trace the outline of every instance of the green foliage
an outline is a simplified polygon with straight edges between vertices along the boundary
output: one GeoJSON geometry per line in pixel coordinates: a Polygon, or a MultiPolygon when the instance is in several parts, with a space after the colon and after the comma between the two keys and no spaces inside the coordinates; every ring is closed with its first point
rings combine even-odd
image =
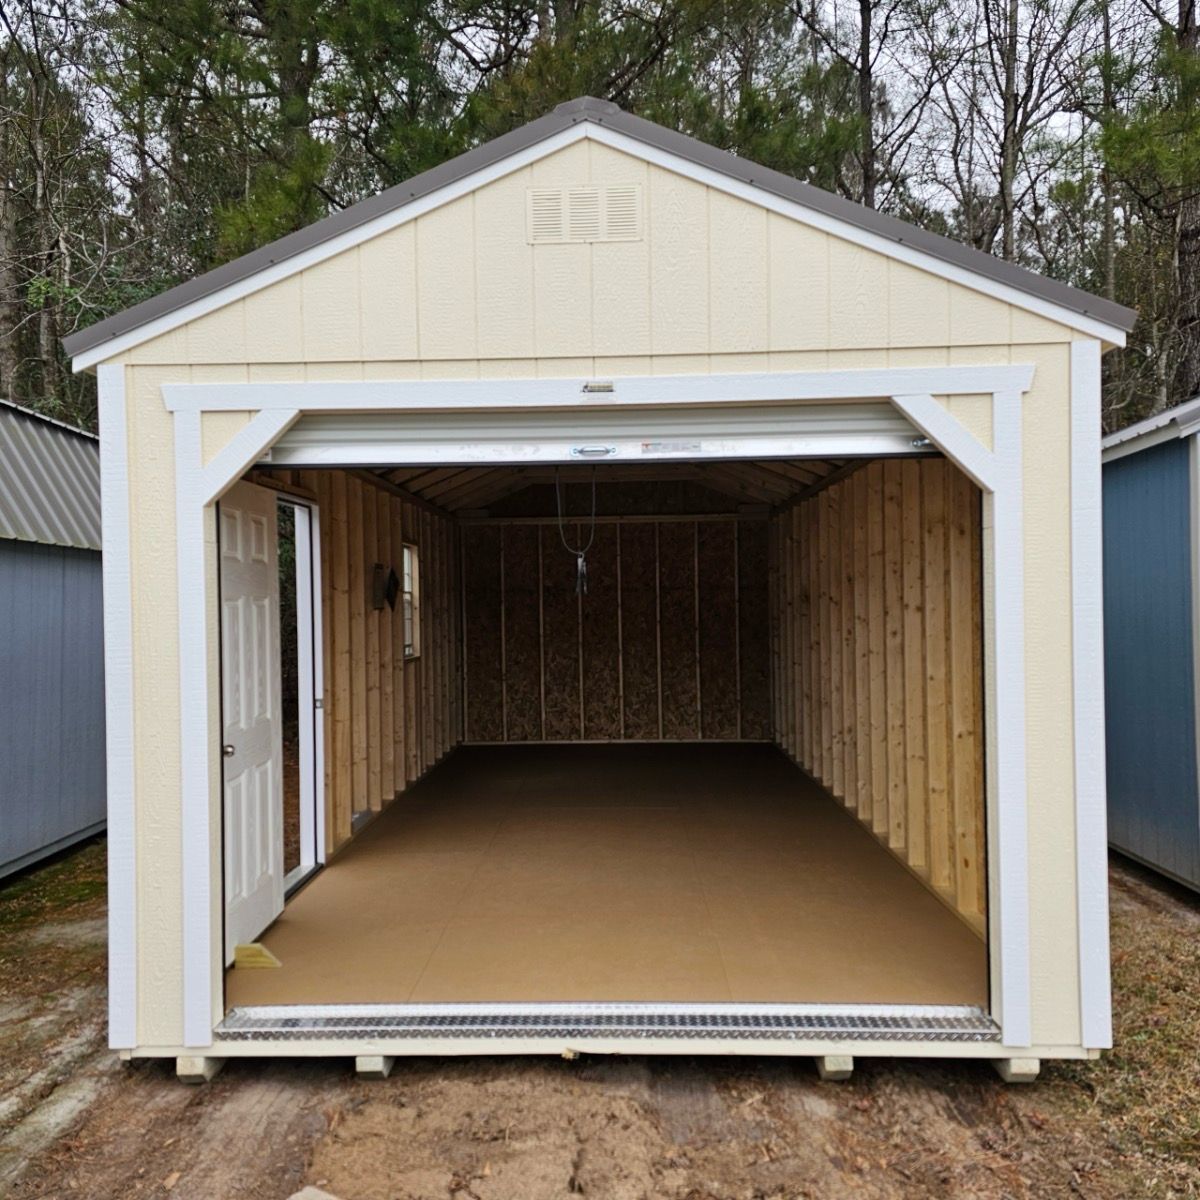
{"type": "Polygon", "coordinates": [[[1125,356],[1109,366],[1109,404],[1115,410],[1109,424],[1119,424],[1192,396],[1200,387],[1200,333],[1195,315],[1200,308],[1200,58],[1195,30],[1161,28],[1150,53],[1141,58],[1132,46],[1103,64],[1128,91],[1129,101],[1104,113],[1099,125],[1099,155],[1122,191],[1123,235],[1115,254],[1119,295],[1139,310],[1140,319],[1125,356]]]}
{"type": "Polygon", "coordinates": [[[1150,67],[1146,91],[1127,111],[1116,111],[1103,123],[1100,146],[1106,162],[1142,199],[1160,212],[1174,208],[1183,198],[1200,192],[1200,57],[1195,48],[1182,47],[1175,36],[1166,31],[1159,36],[1158,51],[1150,67]]]}
{"type": "Polygon", "coordinates": [[[222,259],[235,257],[324,217],[326,208],[319,189],[327,171],[332,149],[307,136],[300,138],[287,162],[266,162],[254,168],[244,196],[219,203],[216,211],[217,257],[222,259]]]}
{"type": "MultiPolygon", "coordinates": [[[[450,158],[582,94],[605,97],[640,115],[852,199],[866,194],[867,147],[873,143],[877,201],[888,211],[987,250],[996,245],[1001,193],[995,151],[1000,71],[993,37],[1009,9],[1001,0],[897,0],[871,5],[870,80],[862,76],[860,7],[780,0],[254,0],[240,5],[200,0],[15,0],[0,30],[0,392],[87,426],[95,415],[90,379],[72,375],[56,348],[60,337],[450,158]]],[[[1175,369],[1200,292],[1185,276],[1181,216],[1200,193],[1200,69],[1193,31],[1162,26],[1137,5],[1021,0],[1018,9],[1017,103],[1042,94],[1040,117],[1022,128],[1013,257],[1024,265],[1137,306],[1143,315],[1126,354],[1106,356],[1114,422],[1179,399],[1186,376],[1175,369]]]]}

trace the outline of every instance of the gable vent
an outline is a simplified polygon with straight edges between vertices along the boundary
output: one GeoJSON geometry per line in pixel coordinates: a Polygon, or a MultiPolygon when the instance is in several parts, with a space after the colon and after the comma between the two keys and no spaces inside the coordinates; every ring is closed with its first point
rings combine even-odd
{"type": "Polygon", "coordinates": [[[615,240],[629,240],[641,238],[641,188],[635,185],[621,187],[614,187],[606,190],[606,227],[608,236],[615,240]]]}
{"type": "Polygon", "coordinates": [[[609,241],[639,240],[642,235],[642,198],[640,185],[625,185],[606,188],[530,189],[528,193],[527,216],[527,240],[534,244],[557,243],[587,243],[609,241]]]}

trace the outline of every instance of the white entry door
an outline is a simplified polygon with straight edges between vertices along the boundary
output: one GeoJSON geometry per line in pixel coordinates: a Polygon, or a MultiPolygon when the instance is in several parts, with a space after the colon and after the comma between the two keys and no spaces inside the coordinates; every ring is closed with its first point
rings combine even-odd
{"type": "Polygon", "coordinates": [[[236,945],[253,941],[282,912],[284,901],[280,625],[276,494],[266,489],[243,482],[231,489],[219,504],[224,812],[225,914],[225,958],[231,962],[236,945]]]}

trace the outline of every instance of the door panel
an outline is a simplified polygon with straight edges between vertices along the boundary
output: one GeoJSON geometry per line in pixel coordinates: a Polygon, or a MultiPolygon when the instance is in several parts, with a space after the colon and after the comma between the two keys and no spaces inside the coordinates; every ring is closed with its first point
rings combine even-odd
{"type": "Polygon", "coordinates": [[[223,754],[224,775],[225,961],[232,961],[235,945],[253,941],[282,912],[284,902],[281,691],[280,674],[279,592],[277,553],[277,502],[273,491],[240,482],[220,501],[221,627],[223,754]]]}

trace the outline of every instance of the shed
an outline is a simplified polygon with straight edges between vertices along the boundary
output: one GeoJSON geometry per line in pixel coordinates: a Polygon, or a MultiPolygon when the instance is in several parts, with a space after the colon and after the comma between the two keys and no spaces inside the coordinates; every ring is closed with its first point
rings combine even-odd
{"type": "Polygon", "coordinates": [[[404,1053],[586,1052],[811,1054],[830,1075],[861,1054],[991,1058],[1008,1078],[1031,1078],[1043,1057],[1093,1057],[1110,1041],[1100,599],[1099,358],[1133,323],[1130,310],[1031,274],[585,97],[401,185],[69,338],[75,369],[98,371],[105,503],[110,799],[110,1040],[128,1056],[175,1056],[185,1077],[204,1078],[230,1055],[351,1055],[376,1072],[404,1053]]]}
{"type": "Polygon", "coordinates": [[[0,400],[0,651],[0,874],[0,878],[103,830],[105,823],[105,749],[99,457],[96,437],[0,400]]]}
{"type": "Polygon", "coordinates": [[[1200,889],[1200,789],[1198,785],[1197,656],[1200,652],[1197,571],[1200,567],[1200,479],[1197,435],[1200,431],[1200,397],[1105,437],[1103,450],[1105,662],[1109,683],[1106,702],[1109,833],[1113,847],[1189,887],[1200,889]]]}

